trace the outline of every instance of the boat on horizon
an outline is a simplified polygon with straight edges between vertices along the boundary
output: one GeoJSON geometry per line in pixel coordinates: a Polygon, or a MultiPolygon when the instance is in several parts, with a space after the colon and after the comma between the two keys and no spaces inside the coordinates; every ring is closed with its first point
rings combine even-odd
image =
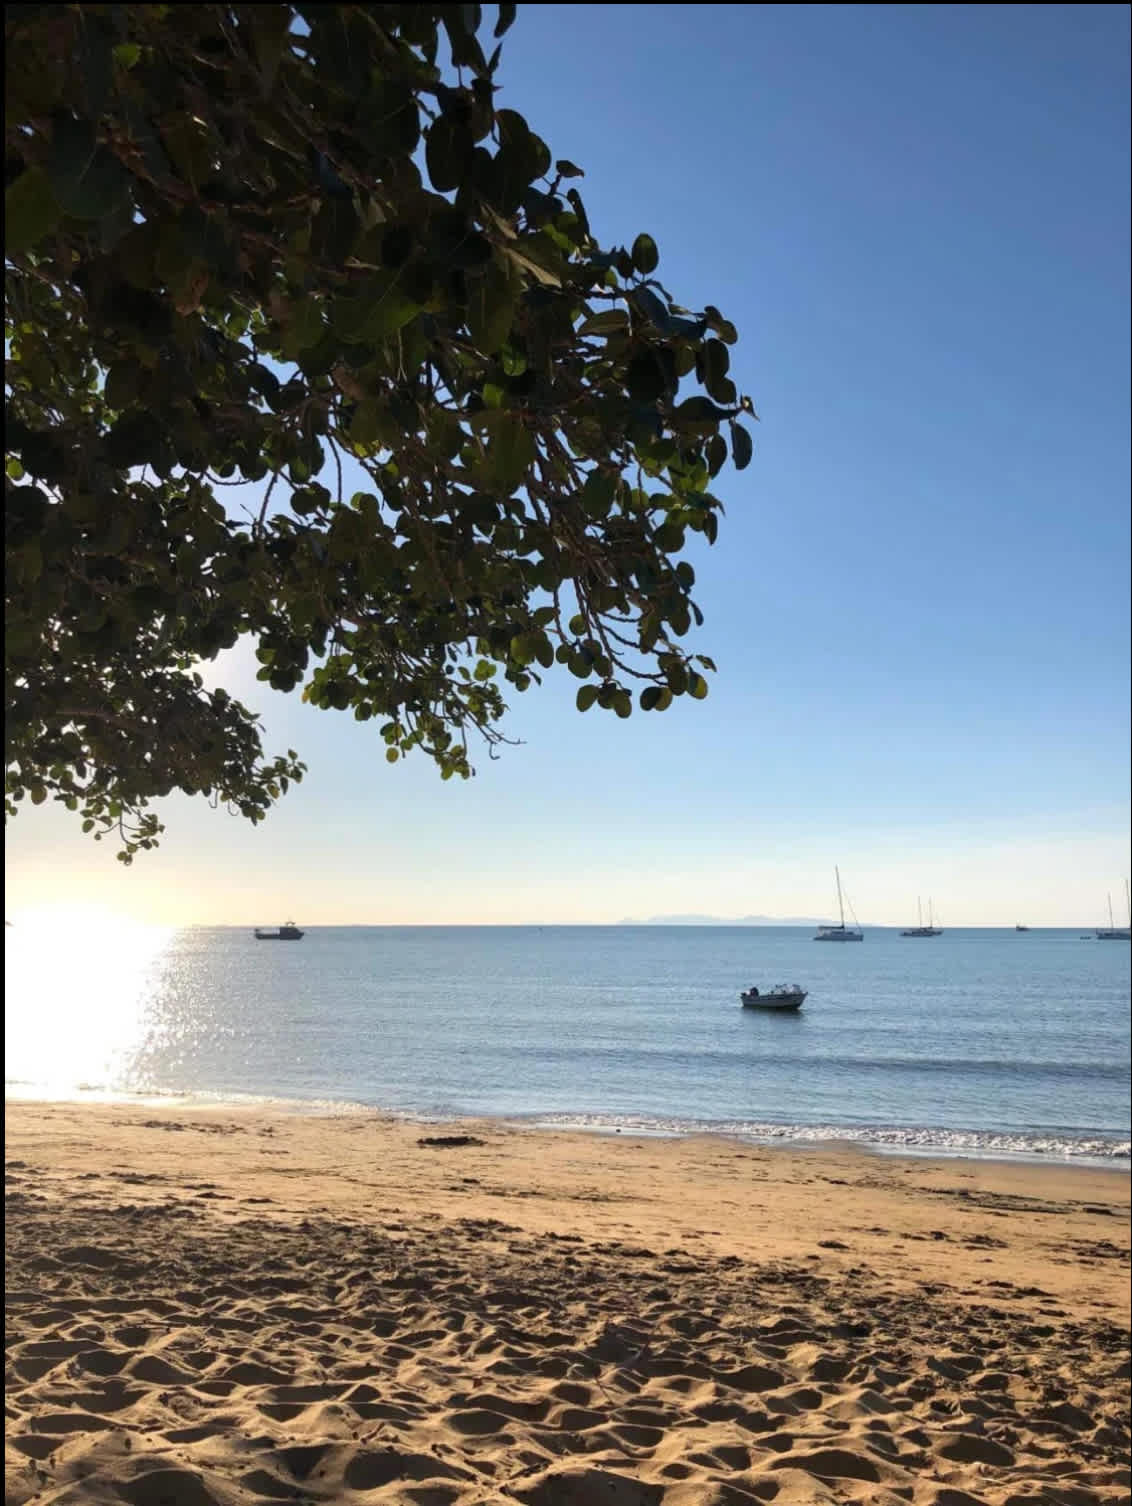
{"type": "Polygon", "coordinates": [[[305,933],[289,920],[275,930],[270,930],[257,927],[254,934],[256,940],[265,941],[277,940],[282,941],[296,941],[302,939],[305,933]]]}
{"type": "Polygon", "coordinates": [[[1108,928],[1099,928],[1094,932],[1097,940],[1132,940],[1132,903],[1129,898],[1129,884],[1127,878],[1125,882],[1126,901],[1129,917],[1129,924],[1124,927],[1116,927],[1114,923],[1111,899],[1111,893],[1107,897],[1108,902],[1109,924],[1108,928]]]}
{"type": "Polygon", "coordinates": [[[1030,928],[1026,925],[1020,924],[1016,924],[1015,929],[1016,932],[1029,932],[1030,928]]]}
{"type": "Polygon", "coordinates": [[[847,928],[844,918],[844,905],[839,873],[839,868],[835,865],[835,873],[840,921],[837,925],[820,925],[813,939],[817,941],[845,942],[856,941],[863,941],[863,933],[856,922],[856,918],[850,903],[850,912],[853,917],[854,925],[847,928]]]}
{"type": "Polygon", "coordinates": [[[808,994],[796,984],[783,984],[766,991],[760,991],[755,985],[740,994],[742,1006],[746,1009],[759,1009],[768,1011],[791,1012],[799,1010],[808,994]]]}
{"type": "Polygon", "coordinates": [[[929,897],[929,914],[928,923],[925,927],[923,921],[920,897],[917,896],[917,925],[904,930],[900,933],[902,937],[934,937],[942,934],[942,929],[934,926],[932,906],[932,901],[929,897]]]}

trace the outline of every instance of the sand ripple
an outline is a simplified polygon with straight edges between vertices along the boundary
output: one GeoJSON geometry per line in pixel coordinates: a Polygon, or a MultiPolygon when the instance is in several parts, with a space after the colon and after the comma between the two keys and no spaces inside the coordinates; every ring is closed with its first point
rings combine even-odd
{"type": "Polygon", "coordinates": [[[690,1256],[685,1250],[534,1235],[492,1219],[407,1218],[368,1209],[364,1219],[272,1217],[257,1206],[221,1214],[185,1187],[158,1205],[123,1201],[112,1185],[53,1186],[32,1168],[17,1163],[8,1179],[6,1506],[238,1506],[254,1502],[396,1502],[411,1506],[477,1506],[500,1500],[547,1506],[729,1506],[854,1501],[939,1506],[1081,1506],[1128,1500],[1127,1333],[1109,1322],[1042,1316],[1014,1300],[957,1307],[939,1284],[895,1292],[863,1268],[825,1273],[810,1263],[690,1256]]]}

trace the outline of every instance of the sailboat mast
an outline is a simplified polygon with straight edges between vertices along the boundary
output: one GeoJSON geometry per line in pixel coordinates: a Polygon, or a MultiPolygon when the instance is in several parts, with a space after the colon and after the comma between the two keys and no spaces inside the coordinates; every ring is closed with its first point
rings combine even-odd
{"type": "Polygon", "coordinates": [[[840,882],[839,869],[835,864],[835,873],[838,897],[840,928],[844,931],[844,915],[842,893],[840,882]]]}
{"type": "Polygon", "coordinates": [[[1129,925],[1132,926],[1132,901],[1129,894],[1129,882],[1127,878],[1125,882],[1126,896],[1126,909],[1129,925]]]}
{"type": "Polygon", "coordinates": [[[922,928],[922,916],[921,899],[918,895],[917,900],[917,928],[922,928]]]}
{"type": "Polygon", "coordinates": [[[1115,929],[1111,901],[1111,895],[1109,892],[1107,895],[1109,919],[1110,924],[1109,927],[1110,930],[1115,929]]]}

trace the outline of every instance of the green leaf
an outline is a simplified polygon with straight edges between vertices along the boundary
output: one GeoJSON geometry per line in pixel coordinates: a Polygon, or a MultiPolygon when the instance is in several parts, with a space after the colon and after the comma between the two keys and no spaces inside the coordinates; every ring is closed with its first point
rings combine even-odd
{"type": "Polygon", "coordinates": [[[523,352],[510,345],[504,345],[499,351],[499,359],[504,371],[508,376],[515,377],[523,375],[527,369],[527,358],[523,352]]]}
{"type": "Polygon", "coordinates": [[[579,711],[585,712],[597,701],[600,691],[598,686],[590,684],[579,688],[576,697],[576,706],[579,711]]]}
{"type": "Polygon", "coordinates": [[[555,162],[556,173],[562,178],[576,178],[585,176],[583,170],[568,159],[560,159],[555,162]]]}
{"type": "Polygon", "coordinates": [[[98,143],[93,125],[88,121],[63,115],[56,118],[48,164],[48,174],[54,194],[65,213],[79,219],[94,220],[112,212],[129,195],[132,178],[120,161],[107,147],[98,143]]]}
{"type": "Polygon", "coordinates": [[[514,3],[500,3],[498,9],[498,19],[494,31],[494,36],[498,38],[504,35],[513,23],[516,17],[517,7],[514,3]]]}
{"type": "Polygon", "coordinates": [[[31,249],[56,227],[61,215],[61,208],[53,192],[47,174],[38,166],[24,171],[5,192],[5,251],[11,255],[19,255],[31,249]]]}
{"type": "Polygon", "coordinates": [[[691,397],[679,405],[675,411],[675,416],[678,422],[692,424],[714,424],[729,416],[726,411],[704,397],[691,397]]]}
{"type": "Polygon", "coordinates": [[[513,110],[503,109],[496,112],[496,125],[501,145],[492,165],[495,207],[505,214],[512,214],[523,201],[529,185],[549,172],[551,161],[550,151],[544,142],[531,131],[523,117],[513,110]]]}
{"type": "Polygon", "coordinates": [[[379,445],[386,426],[383,420],[383,412],[380,404],[375,399],[368,399],[357,406],[349,426],[349,438],[352,444],[366,450],[379,445]]]}
{"type": "Polygon", "coordinates": [[[678,553],[684,546],[685,540],[685,529],[680,523],[669,519],[656,530],[654,537],[657,548],[668,554],[678,553]]]}
{"type": "Polygon", "coordinates": [[[368,341],[379,341],[390,337],[405,328],[421,311],[421,306],[393,285],[375,292],[363,314],[359,328],[364,339],[368,341]]]}
{"type": "Polygon", "coordinates": [[[732,453],[737,471],[745,469],[752,459],[753,453],[753,441],[748,431],[736,422],[730,425],[732,453]]]}
{"type": "Polygon", "coordinates": [[[311,297],[306,297],[299,300],[293,307],[287,329],[288,345],[297,353],[313,348],[322,339],[326,328],[319,302],[311,297]]]}
{"type": "Polygon", "coordinates": [[[602,335],[629,329],[629,315],[622,309],[610,309],[589,317],[577,328],[576,333],[581,336],[602,335]]]}
{"type": "MultiPolygon", "coordinates": [[[[588,476],[581,490],[580,499],[588,516],[596,521],[607,517],[617,493],[619,482],[617,476],[610,472],[600,472],[594,471],[588,476]]],[[[584,619],[577,618],[571,622],[571,630],[580,634],[585,625],[584,619]],[[573,625],[573,621],[581,622],[581,626],[575,629],[573,625]]]]}
{"type": "Polygon", "coordinates": [[[562,258],[555,247],[532,238],[521,245],[508,243],[503,249],[505,255],[519,268],[532,275],[537,282],[545,286],[561,287],[563,279],[561,270],[562,258]]]}
{"type": "Polygon", "coordinates": [[[460,187],[467,173],[475,143],[467,127],[448,115],[441,115],[430,127],[426,135],[426,164],[433,187],[442,193],[460,187]]]}
{"type": "Polygon", "coordinates": [[[655,270],[659,262],[659,255],[655,242],[651,236],[643,233],[636,237],[632,247],[631,254],[633,264],[636,270],[644,275],[648,275],[655,270]]]}
{"type": "Polygon", "coordinates": [[[705,386],[711,396],[719,402],[731,406],[735,404],[737,396],[735,385],[727,375],[730,362],[729,354],[727,348],[721,341],[712,339],[705,342],[702,352],[703,378],[705,386]]]}
{"type": "Polygon", "coordinates": [[[717,475],[727,460],[727,446],[723,436],[717,433],[709,439],[705,448],[705,456],[708,465],[709,475],[713,477],[717,475]]]}
{"type": "Polygon", "coordinates": [[[495,355],[510,335],[516,318],[519,294],[518,278],[509,269],[493,259],[473,280],[469,279],[467,327],[476,347],[485,355],[495,355]]]}
{"type": "Polygon", "coordinates": [[[654,403],[665,395],[671,385],[665,371],[659,354],[650,347],[646,346],[637,350],[626,368],[625,381],[630,397],[639,403],[654,403]]]}
{"type": "Polygon", "coordinates": [[[553,662],[553,652],[547,638],[542,632],[535,631],[518,635],[512,639],[510,647],[511,658],[515,663],[524,668],[536,660],[548,668],[553,662]]]}
{"type": "Polygon", "coordinates": [[[636,307],[655,328],[666,334],[671,323],[671,316],[665,306],[652,290],[643,286],[636,286],[631,289],[629,296],[636,307]]]}
{"type": "Polygon", "coordinates": [[[488,452],[485,469],[488,480],[510,493],[522,483],[537,453],[534,437],[518,415],[512,412],[497,410],[484,415],[488,438],[488,452]]]}
{"type": "Polygon", "coordinates": [[[681,695],[686,692],[688,685],[688,673],[683,663],[678,660],[673,660],[665,665],[664,670],[669,688],[674,695],[681,695]]]}
{"type": "Polygon", "coordinates": [[[359,133],[370,150],[379,157],[407,156],[416,151],[420,133],[420,119],[416,102],[407,80],[377,77],[367,97],[365,116],[358,126],[359,133]]]}

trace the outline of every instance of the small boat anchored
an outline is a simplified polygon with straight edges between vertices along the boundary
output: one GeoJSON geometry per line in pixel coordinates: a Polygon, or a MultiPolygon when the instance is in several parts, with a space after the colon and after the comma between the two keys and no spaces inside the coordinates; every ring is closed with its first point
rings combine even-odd
{"type": "Polygon", "coordinates": [[[256,928],[254,934],[256,940],[265,941],[296,941],[302,939],[305,933],[295,925],[294,921],[287,921],[275,930],[256,928]]]}
{"type": "Polygon", "coordinates": [[[772,1011],[798,1011],[808,994],[796,984],[783,984],[766,991],[760,991],[755,985],[740,994],[742,1006],[747,1009],[758,1009],[772,1011]]]}
{"type": "Polygon", "coordinates": [[[1021,933],[1029,932],[1030,928],[1029,926],[1022,924],[1016,924],[1014,928],[1016,932],[1021,933]]]}

